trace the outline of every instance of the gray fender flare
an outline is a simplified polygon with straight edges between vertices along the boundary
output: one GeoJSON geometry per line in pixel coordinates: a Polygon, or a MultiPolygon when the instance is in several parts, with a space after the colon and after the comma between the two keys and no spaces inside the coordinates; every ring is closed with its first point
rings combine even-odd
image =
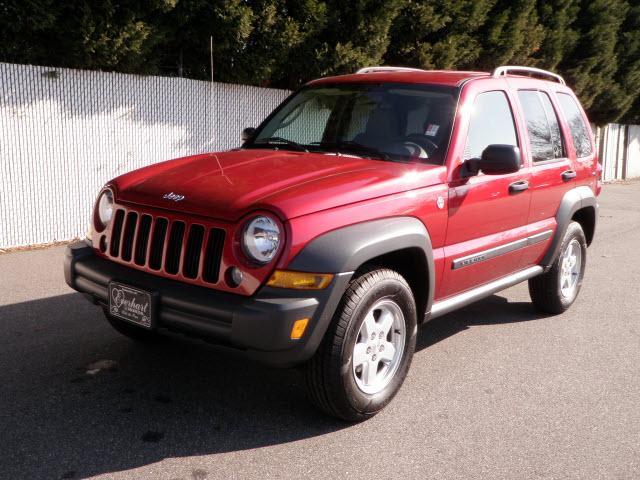
{"type": "Polygon", "coordinates": [[[314,239],[289,263],[287,269],[300,271],[337,273],[352,272],[368,261],[382,255],[405,249],[419,249],[425,256],[427,268],[427,313],[431,308],[434,294],[435,274],[433,251],[430,236],[424,224],[415,217],[392,217],[383,219],[368,221],[333,230],[314,239]]]}
{"type": "Polygon", "coordinates": [[[592,207],[595,211],[595,218],[597,221],[597,215],[598,205],[596,197],[592,189],[587,186],[579,186],[566,192],[561,201],[558,209],[556,215],[557,228],[550,246],[540,264],[547,269],[551,267],[559,255],[562,242],[567,228],[572,218],[577,211],[586,207],[592,207]]]}

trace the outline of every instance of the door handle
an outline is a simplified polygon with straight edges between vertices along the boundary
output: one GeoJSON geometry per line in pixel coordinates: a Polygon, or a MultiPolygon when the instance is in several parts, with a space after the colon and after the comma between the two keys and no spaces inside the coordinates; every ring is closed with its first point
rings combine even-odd
{"type": "Polygon", "coordinates": [[[564,171],[561,175],[563,181],[565,181],[565,182],[570,180],[576,178],[577,174],[575,171],[571,170],[566,170],[568,171],[564,171]]]}
{"type": "Polygon", "coordinates": [[[509,193],[512,194],[518,193],[527,190],[529,187],[529,182],[525,180],[521,180],[510,184],[509,187],[509,193]]]}

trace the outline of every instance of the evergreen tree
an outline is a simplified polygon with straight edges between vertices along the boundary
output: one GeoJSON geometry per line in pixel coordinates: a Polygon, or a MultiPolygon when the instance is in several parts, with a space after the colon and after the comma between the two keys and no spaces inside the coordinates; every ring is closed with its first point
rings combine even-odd
{"type": "Polygon", "coordinates": [[[391,43],[385,57],[386,63],[429,69],[435,68],[439,69],[468,68],[473,66],[480,53],[477,32],[484,24],[495,0],[439,0],[435,1],[407,1],[391,28],[391,43]]]}
{"type": "Polygon", "coordinates": [[[599,112],[601,122],[619,121],[622,117],[623,122],[640,123],[640,3],[636,2],[634,6],[629,9],[618,36],[618,41],[616,47],[616,52],[618,63],[618,69],[615,75],[615,82],[613,90],[606,89],[595,99],[594,106],[599,112]]]}
{"type": "Polygon", "coordinates": [[[490,71],[496,66],[505,64],[526,65],[533,63],[533,55],[540,49],[544,36],[544,29],[539,23],[535,3],[525,0],[498,0],[489,14],[487,21],[479,33],[481,52],[479,58],[475,63],[478,68],[490,71]]]}
{"type": "Polygon", "coordinates": [[[599,94],[604,93],[619,102],[617,93],[612,92],[619,87],[615,81],[615,76],[618,66],[616,47],[619,31],[628,10],[628,4],[621,0],[592,0],[582,4],[575,24],[579,34],[579,38],[573,51],[564,58],[559,67],[566,74],[568,82],[579,97],[584,107],[590,110],[591,120],[597,123],[605,122],[610,119],[604,109],[614,108],[616,111],[619,107],[594,104],[599,94]]]}
{"type": "Polygon", "coordinates": [[[211,79],[210,45],[213,38],[213,76],[216,81],[294,88],[315,77],[353,72],[362,66],[387,64],[434,69],[472,69],[489,71],[499,64],[517,64],[537,66],[560,72],[578,95],[593,121],[600,123],[618,120],[640,124],[640,0],[422,0],[65,0],[0,0],[0,61],[149,74],[177,75],[201,79],[211,79]]]}
{"type": "Polygon", "coordinates": [[[580,36],[573,26],[579,10],[579,0],[538,0],[537,5],[538,15],[544,30],[544,36],[540,48],[534,55],[534,63],[541,68],[555,70],[565,57],[572,53],[580,36]]]}

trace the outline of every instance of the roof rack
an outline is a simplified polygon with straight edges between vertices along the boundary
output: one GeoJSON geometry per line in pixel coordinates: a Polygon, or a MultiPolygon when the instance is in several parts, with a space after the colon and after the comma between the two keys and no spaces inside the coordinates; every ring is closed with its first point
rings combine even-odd
{"type": "Polygon", "coordinates": [[[371,66],[369,67],[361,68],[355,73],[360,74],[374,73],[385,72],[401,71],[408,72],[425,72],[425,70],[421,69],[405,67],[381,66],[371,66]]]}
{"type": "Polygon", "coordinates": [[[542,77],[546,77],[546,79],[555,81],[563,85],[566,84],[563,78],[559,75],[549,71],[532,67],[520,66],[500,66],[495,69],[492,73],[492,77],[496,78],[499,77],[508,75],[510,73],[516,72],[527,73],[537,75],[542,77]]]}

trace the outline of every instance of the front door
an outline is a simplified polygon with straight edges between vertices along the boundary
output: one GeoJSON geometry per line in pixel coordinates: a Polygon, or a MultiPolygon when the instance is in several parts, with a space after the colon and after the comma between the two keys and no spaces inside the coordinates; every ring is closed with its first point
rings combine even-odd
{"type": "MultiPolygon", "coordinates": [[[[450,183],[449,196],[449,216],[444,255],[445,256],[443,281],[436,297],[444,298],[488,282],[518,270],[521,266],[522,246],[527,241],[526,224],[529,211],[530,193],[528,189],[529,169],[523,168],[515,173],[500,175],[479,175],[461,179],[458,167],[450,183]]],[[[462,161],[479,157],[487,146],[493,144],[519,145],[518,136],[510,100],[506,89],[481,92],[467,102],[472,107],[468,113],[468,125],[462,161]]]]}

